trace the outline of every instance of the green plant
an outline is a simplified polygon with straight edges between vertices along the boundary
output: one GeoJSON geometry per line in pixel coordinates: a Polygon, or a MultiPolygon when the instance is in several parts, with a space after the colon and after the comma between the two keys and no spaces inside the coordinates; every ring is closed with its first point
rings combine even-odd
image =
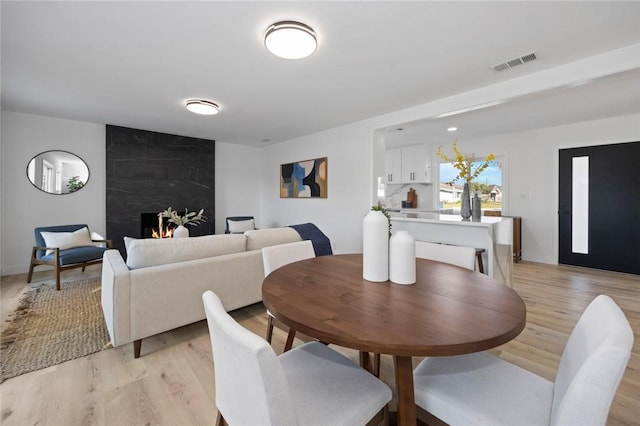
{"type": "Polygon", "coordinates": [[[388,221],[388,229],[389,237],[391,237],[392,233],[391,231],[392,227],[391,221],[391,217],[389,213],[381,204],[378,204],[371,207],[372,212],[373,211],[379,211],[383,213],[386,217],[388,221]]]}
{"type": "Polygon", "coordinates": [[[69,192],[74,192],[84,187],[84,182],[81,181],[79,176],[74,176],[69,179],[67,186],[68,190],[69,188],[69,192]]]}
{"type": "Polygon", "coordinates": [[[182,216],[180,215],[170,207],[166,210],[160,213],[162,217],[168,218],[168,222],[172,223],[176,225],[188,225],[195,226],[198,224],[203,223],[207,218],[203,215],[204,209],[201,209],[197,214],[194,212],[188,212],[188,209],[185,209],[185,214],[182,216]]]}

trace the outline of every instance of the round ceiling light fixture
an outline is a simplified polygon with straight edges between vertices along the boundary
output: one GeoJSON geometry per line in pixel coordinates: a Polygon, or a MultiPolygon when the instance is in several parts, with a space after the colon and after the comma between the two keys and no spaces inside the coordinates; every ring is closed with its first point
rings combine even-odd
{"type": "Polygon", "coordinates": [[[266,47],[272,54],[285,59],[299,59],[304,58],[312,54],[317,49],[317,41],[315,32],[312,28],[302,23],[294,21],[282,21],[273,24],[266,29],[264,42],[266,47]]]}
{"type": "Polygon", "coordinates": [[[186,100],[186,108],[190,111],[197,114],[206,115],[214,115],[218,114],[219,110],[219,106],[211,101],[196,99],[186,100]]]}

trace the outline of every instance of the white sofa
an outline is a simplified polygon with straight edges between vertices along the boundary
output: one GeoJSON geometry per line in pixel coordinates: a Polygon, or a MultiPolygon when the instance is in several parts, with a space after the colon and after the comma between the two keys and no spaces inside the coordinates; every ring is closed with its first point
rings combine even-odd
{"type": "Polygon", "coordinates": [[[104,253],[102,273],[102,308],[113,347],[134,342],[134,357],[140,357],[141,339],[205,319],[201,295],[207,290],[212,290],[218,295],[227,311],[262,301],[261,287],[264,276],[261,247],[300,241],[302,237],[293,229],[287,227],[246,231],[242,234],[213,235],[180,239],[137,239],[127,241],[127,259],[126,263],[118,250],[109,250],[104,253]]]}

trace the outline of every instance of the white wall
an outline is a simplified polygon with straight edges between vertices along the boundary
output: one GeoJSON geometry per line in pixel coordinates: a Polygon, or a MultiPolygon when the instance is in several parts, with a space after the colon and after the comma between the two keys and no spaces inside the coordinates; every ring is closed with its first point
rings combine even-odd
{"type": "Polygon", "coordinates": [[[216,191],[215,195],[216,201],[216,220],[215,233],[224,233],[225,227],[225,218],[229,216],[254,216],[258,227],[264,227],[264,219],[260,211],[260,203],[261,183],[263,161],[261,148],[257,148],[216,142],[215,185],[216,191]]]}
{"type": "Polygon", "coordinates": [[[90,230],[105,235],[105,126],[101,125],[12,112],[2,110],[1,146],[1,186],[2,208],[0,233],[1,273],[7,275],[28,271],[29,260],[34,241],[34,227],[41,226],[82,223],[86,223],[90,230]],[[87,163],[90,173],[89,181],[83,189],[74,193],[62,195],[47,194],[34,187],[29,181],[26,174],[27,165],[33,156],[48,150],[62,150],[74,153],[87,163]]]}
{"type": "MultiPolygon", "coordinates": [[[[362,219],[374,201],[372,194],[376,179],[371,165],[379,163],[384,150],[373,139],[374,129],[379,128],[379,120],[373,119],[301,138],[267,148],[264,191],[261,196],[263,217],[268,218],[267,226],[278,226],[309,221],[317,224],[331,239],[336,253],[357,252],[362,250],[362,219]],[[328,156],[329,198],[324,200],[278,199],[278,174],[280,163],[319,157],[328,156]]],[[[557,263],[557,222],[558,150],[564,148],[636,141],[640,141],[640,114],[636,114],[557,127],[458,142],[461,151],[469,150],[481,155],[489,152],[505,156],[507,164],[504,171],[505,215],[522,216],[523,260],[553,264],[557,263]]],[[[432,170],[437,170],[435,148],[431,148],[432,170]]]]}
{"type": "MultiPolygon", "coordinates": [[[[281,226],[313,221],[329,236],[337,253],[361,252],[361,220],[375,201],[375,177],[379,172],[383,146],[374,140],[374,129],[379,127],[378,120],[368,120],[319,133],[261,149],[228,144],[216,144],[216,233],[224,232],[224,217],[231,215],[255,215],[259,227],[281,226]],[[279,194],[279,172],[281,163],[328,156],[328,199],[280,199],[279,194]]],[[[105,232],[105,141],[104,126],[25,114],[2,111],[1,163],[2,167],[0,249],[3,275],[26,272],[33,239],[33,228],[40,225],[51,225],[75,222],[87,223],[91,229],[101,233],[105,232]],[[88,163],[91,176],[86,188],[76,193],[61,196],[42,193],[32,186],[26,176],[26,165],[33,156],[47,149],[63,149],[77,154],[88,163]]],[[[557,262],[557,196],[558,150],[562,148],[634,141],[640,140],[640,114],[636,114],[469,141],[459,141],[460,150],[472,149],[475,153],[491,152],[507,156],[507,167],[505,171],[505,214],[521,216],[523,220],[523,259],[552,264],[557,262]]]]}
{"type": "MultiPolygon", "coordinates": [[[[362,251],[362,230],[361,219],[376,201],[376,178],[384,173],[384,129],[466,107],[547,90],[640,67],[640,43],[554,68],[520,77],[348,125],[303,137],[265,148],[264,190],[261,195],[261,210],[272,226],[310,221],[315,223],[331,238],[337,253],[362,251]],[[325,200],[313,200],[279,199],[277,190],[278,180],[276,174],[280,163],[319,157],[328,155],[329,173],[329,198],[325,200]]],[[[640,140],[640,116],[633,115],[470,141],[458,141],[461,151],[473,145],[473,152],[481,156],[484,150],[506,156],[509,163],[504,171],[505,213],[523,217],[523,259],[547,263],[557,263],[557,168],[559,148],[640,140]]],[[[448,141],[425,140],[431,147],[431,168],[436,179],[437,146],[448,141]]],[[[433,205],[438,191],[432,191],[433,205]]]]}
{"type": "MultiPolygon", "coordinates": [[[[361,252],[362,219],[376,200],[376,178],[384,173],[382,129],[461,108],[562,86],[577,80],[591,79],[640,66],[640,44],[464,93],[260,149],[227,144],[216,144],[216,232],[222,232],[225,217],[231,215],[255,215],[260,228],[309,222],[317,224],[331,239],[336,253],[361,252]],[[279,194],[279,164],[328,156],[328,199],[280,199],[279,194]]],[[[105,126],[11,112],[2,110],[1,153],[0,259],[2,275],[26,272],[33,239],[33,227],[76,222],[87,223],[91,229],[103,233],[105,228],[105,126]],[[73,194],[58,196],[41,193],[29,183],[26,176],[27,163],[35,154],[50,149],[61,149],[76,153],[88,163],[91,175],[87,188],[73,194]]],[[[465,149],[471,145],[477,154],[484,150],[508,156],[508,168],[505,172],[506,213],[523,217],[523,256],[526,260],[555,263],[557,258],[557,165],[559,148],[640,140],[640,115],[631,115],[470,141],[459,141],[460,148],[465,149]]],[[[435,152],[431,152],[432,169],[435,173],[435,152]]],[[[428,141],[434,150],[440,141],[428,141]]]]}
{"type": "Polygon", "coordinates": [[[371,167],[372,161],[372,140],[373,134],[369,127],[362,123],[357,123],[281,143],[264,149],[263,185],[261,195],[261,209],[264,225],[269,227],[282,226],[311,222],[317,225],[331,240],[335,252],[344,253],[361,251],[362,218],[366,215],[371,205],[373,184],[371,167]],[[279,177],[281,164],[310,159],[328,157],[328,199],[287,199],[279,197],[279,177]]]}
{"type": "Polygon", "coordinates": [[[558,257],[558,175],[559,149],[566,148],[640,141],[640,114],[636,114],[531,131],[497,136],[475,140],[457,141],[461,152],[470,151],[483,154],[491,152],[506,157],[506,168],[503,174],[505,207],[503,215],[522,216],[522,255],[524,260],[555,264],[558,257]]]}

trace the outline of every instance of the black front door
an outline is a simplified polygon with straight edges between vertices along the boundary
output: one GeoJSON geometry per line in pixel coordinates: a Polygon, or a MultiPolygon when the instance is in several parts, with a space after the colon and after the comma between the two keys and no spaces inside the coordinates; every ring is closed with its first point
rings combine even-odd
{"type": "Polygon", "coordinates": [[[561,149],[559,155],[559,263],[637,274],[640,274],[640,142],[627,143],[568,149],[561,149]]]}

